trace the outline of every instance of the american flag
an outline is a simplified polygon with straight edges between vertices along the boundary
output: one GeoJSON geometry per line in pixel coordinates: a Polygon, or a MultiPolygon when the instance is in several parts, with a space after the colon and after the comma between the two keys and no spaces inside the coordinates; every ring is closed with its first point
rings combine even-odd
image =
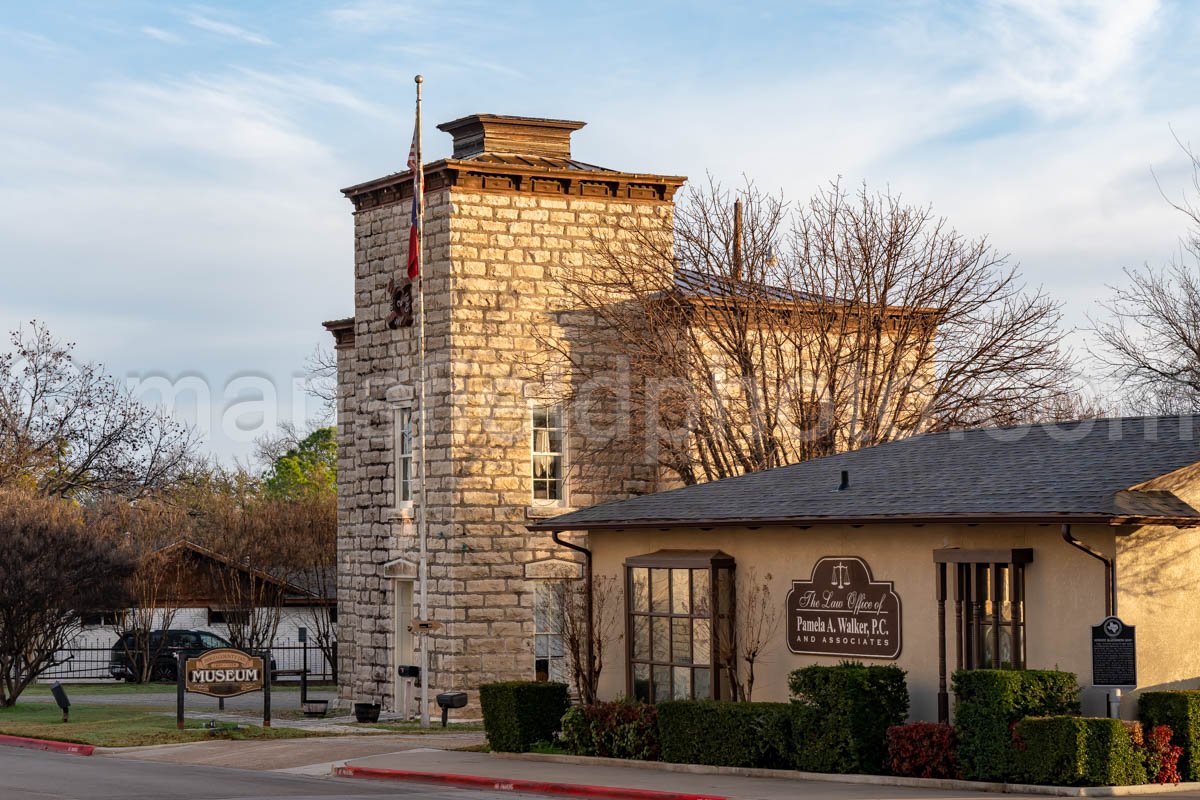
{"type": "Polygon", "coordinates": [[[420,270],[421,222],[423,215],[423,171],[421,167],[420,140],[420,119],[418,115],[414,128],[414,133],[406,167],[412,171],[413,195],[407,264],[407,276],[413,281],[418,277],[420,270]]]}

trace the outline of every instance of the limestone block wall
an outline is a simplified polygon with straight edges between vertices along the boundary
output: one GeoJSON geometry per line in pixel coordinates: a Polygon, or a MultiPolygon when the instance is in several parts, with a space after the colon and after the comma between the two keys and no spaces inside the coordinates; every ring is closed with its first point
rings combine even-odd
{"type": "Polygon", "coordinates": [[[652,458],[641,452],[622,452],[608,471],[582,470],[570,454],[602,452],[604,432],[593,431],[581,404],[567,404],[567,497],[561,509],[534,506],[530,462],[532,404],[552,402],[572,393],[568,376],[537,375],[547,337],[570,347],[570,338],[559,322],[560,313],[575,308],[563,287],[563,270],[585,268],[594,236],[624,236],[623,225],[633,224],[649,230],[670,231],[671,204],[606,201],[521,194],[454,191],[451,196],[450,244],[453,278],[451,298],[454,482],[451,510],[453,549],[457,562],[450,567],[452,586],[462,587],[462,595],[445,598],[454,615],[441,680],[452,687],[469,689],[489,680],[533,678],[534,670],[533,584],[527,578],[527,564],[573,557],[544,534],[532,536],[524,526],[538,516],[654,490],[657,471],[652,458]]]}
{"type": "MultiPolygon", "coordinates": [[[[359,212],[355,221],[355,318],[353,347],[339,350],[339,507],[338,568],[340,700],[378,700],[390,705],[394,687],[392,653],[394,634],[393,582],[385,573],[385,563],[416,551],[416,538],[411,516],[397,512],[393,423],[397,405],[389,400],[396,387],[418,386],[417,328],[387,329],[388,281],[405,273],[410,207],[407,201],[359,212]]],[[[448,486],[448,441],[449,347],[448,192],[427,193],[425,225],[425,276],[427,355],[426,401],[431,410],[428,431],[431,505],[446,502],[448,486]]],[[[431,545],[441,541],[431,527],[431,545]]]]}
{"type": "MultiPolygon", "coordinates": [[[[474,689],[481,683],[501,679],[531,679],[534,675],[533,578],[563,575],[573,556],[544,535],[532,536],[524,526],[532,519],[568,509],[534,507],[531,472],[531,403],[569,395],[568,377],[544,374],[537,367],[546,337],[570,343],[557,316],[572,305],[562,286],[562,270],[584,268],[593,236],[627,236],[621,229],[630,224],[669,234],[673,211],[670,202],[548,197],[509,191],[467,191],[450,187],[426,195],[425,277],[429,488],[429,601],[431,618],[443,626],[429,638],[431,690],[474,689]]],[[[405,273],[410,205],[407,200],[357,212],[354,345],[339,349],[339,696],[343,701],[375,699],[395,709],[396,576],[414,577],[419,548],[412,510],[396,509],[395,429],[396,397],[418,389],[416,328],[387,329],[387,282],[405,273]]],[[[640,452],[618,452],[589,473],[573,468],[568,476],[568,502],[573,508],[658,488],[654,459],[640,452]]],[[[567,407],[568,454],[603,451],[603,436],[567,407]]]]}

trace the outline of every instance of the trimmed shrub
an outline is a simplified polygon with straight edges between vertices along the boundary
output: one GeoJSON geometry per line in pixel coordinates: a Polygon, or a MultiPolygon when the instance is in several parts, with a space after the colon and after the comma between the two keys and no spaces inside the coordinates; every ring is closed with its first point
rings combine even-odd
{"type": "Polygon", "coordinates": [[[835,773],[882,773],[887,763],[886,735],[888,728],[902,724],[907,718],[909,703],[904,671],[897,666],[868,666],[854,662],[847,662],[834,666],[810,666],[791,672],[788,685],[798,708],[793,717],[794,747],[794,768],[804,771],[835,773]]]}
{"type": "Polygon", "coordinates": [[[663,761],[715,766],[785,768],[791,765],[792,722],[795,706],[787,703],[761,703],[702,700],[698,701],[666,701],[658,705],[658,730],[663,761]]]}
{"type": "Polygon", "coordinates": [[[1200,781],[1200,691],[1157,691],[1141,693],[1139,697],[1139,718],[1150,729],[1163,725],[1170,727],[1173,732],[1171,743],[1182,748],[1180,772],[1185,781],[1200,781]]]}
{"type": "Polygon", "coordinates": [[[560,739],[562,746],[574,755],[592,756],[644,760],[659,760],[659,749],[656,706],[638,701],[599,702],[592,705],[572,707],[562,719],[560,739]]]}
{"type": "Polygon", "coordinates": [[[1122,786],[1146,783],[1147,776],[1140,751],[1135,746],[1129,730],[1120,720],[1071,716],[1027,718],[1016,724],[1018,743],[1016,762],[1019,779],[1033,784],[1077,786],[1122,786]]]}
{"type": "Polygon", "coordinates": [[[480,689],[480,699],[486,736],[492,750],[504,752],[526,752],[534,742],[552,740],[568,707],[567,685],[559,683],[537,682],[500,682],[482,685],[480,689]]]}
{"type": "Polygon", "coordinates": [[[900,776],[924,778],[956,778],[960,775],[957,763],[957,740],[954,728],[949,725],[925,722],[919,722],[887,728],[888,761],[891,773],[900,776]]]}
{"type": "Polygon", "coordinates": [[[958,741],[958,760],[963,777],[972,780],[1004,781],[1016,778],[1015,751],[1012,741],[1012,728],[1018,721],[1027,718],[1079,714],[1077,678],[1073,673],[1041,670],[961,670],[953,674],[952,683],[956,698],[955,725],[958,741]]]}

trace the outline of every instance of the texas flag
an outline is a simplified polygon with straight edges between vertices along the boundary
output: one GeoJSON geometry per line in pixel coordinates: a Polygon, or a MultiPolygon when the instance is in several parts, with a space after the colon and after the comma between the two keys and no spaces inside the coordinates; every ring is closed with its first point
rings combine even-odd
{"type": "Polygon", "coordinates": [[[423,171],[421,167],[420,142],[420,122],[418,117],[414,129],[414,134],[406,166],[412,171],[413,195],[407,264],[407,274],[410,280],[416,280],[420,271],[421,221],[423,217],[423,171]]]}

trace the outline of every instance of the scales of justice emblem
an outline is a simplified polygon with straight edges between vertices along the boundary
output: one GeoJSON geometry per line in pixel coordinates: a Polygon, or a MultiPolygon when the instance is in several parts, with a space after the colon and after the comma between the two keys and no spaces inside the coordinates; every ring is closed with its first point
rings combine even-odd
{"type": "Polygon", "coordinates": [[[845,589],[850,584],[849,569],[843,561],[838,561],[832,571],[834,587],[838,589],[845,589]]]}

